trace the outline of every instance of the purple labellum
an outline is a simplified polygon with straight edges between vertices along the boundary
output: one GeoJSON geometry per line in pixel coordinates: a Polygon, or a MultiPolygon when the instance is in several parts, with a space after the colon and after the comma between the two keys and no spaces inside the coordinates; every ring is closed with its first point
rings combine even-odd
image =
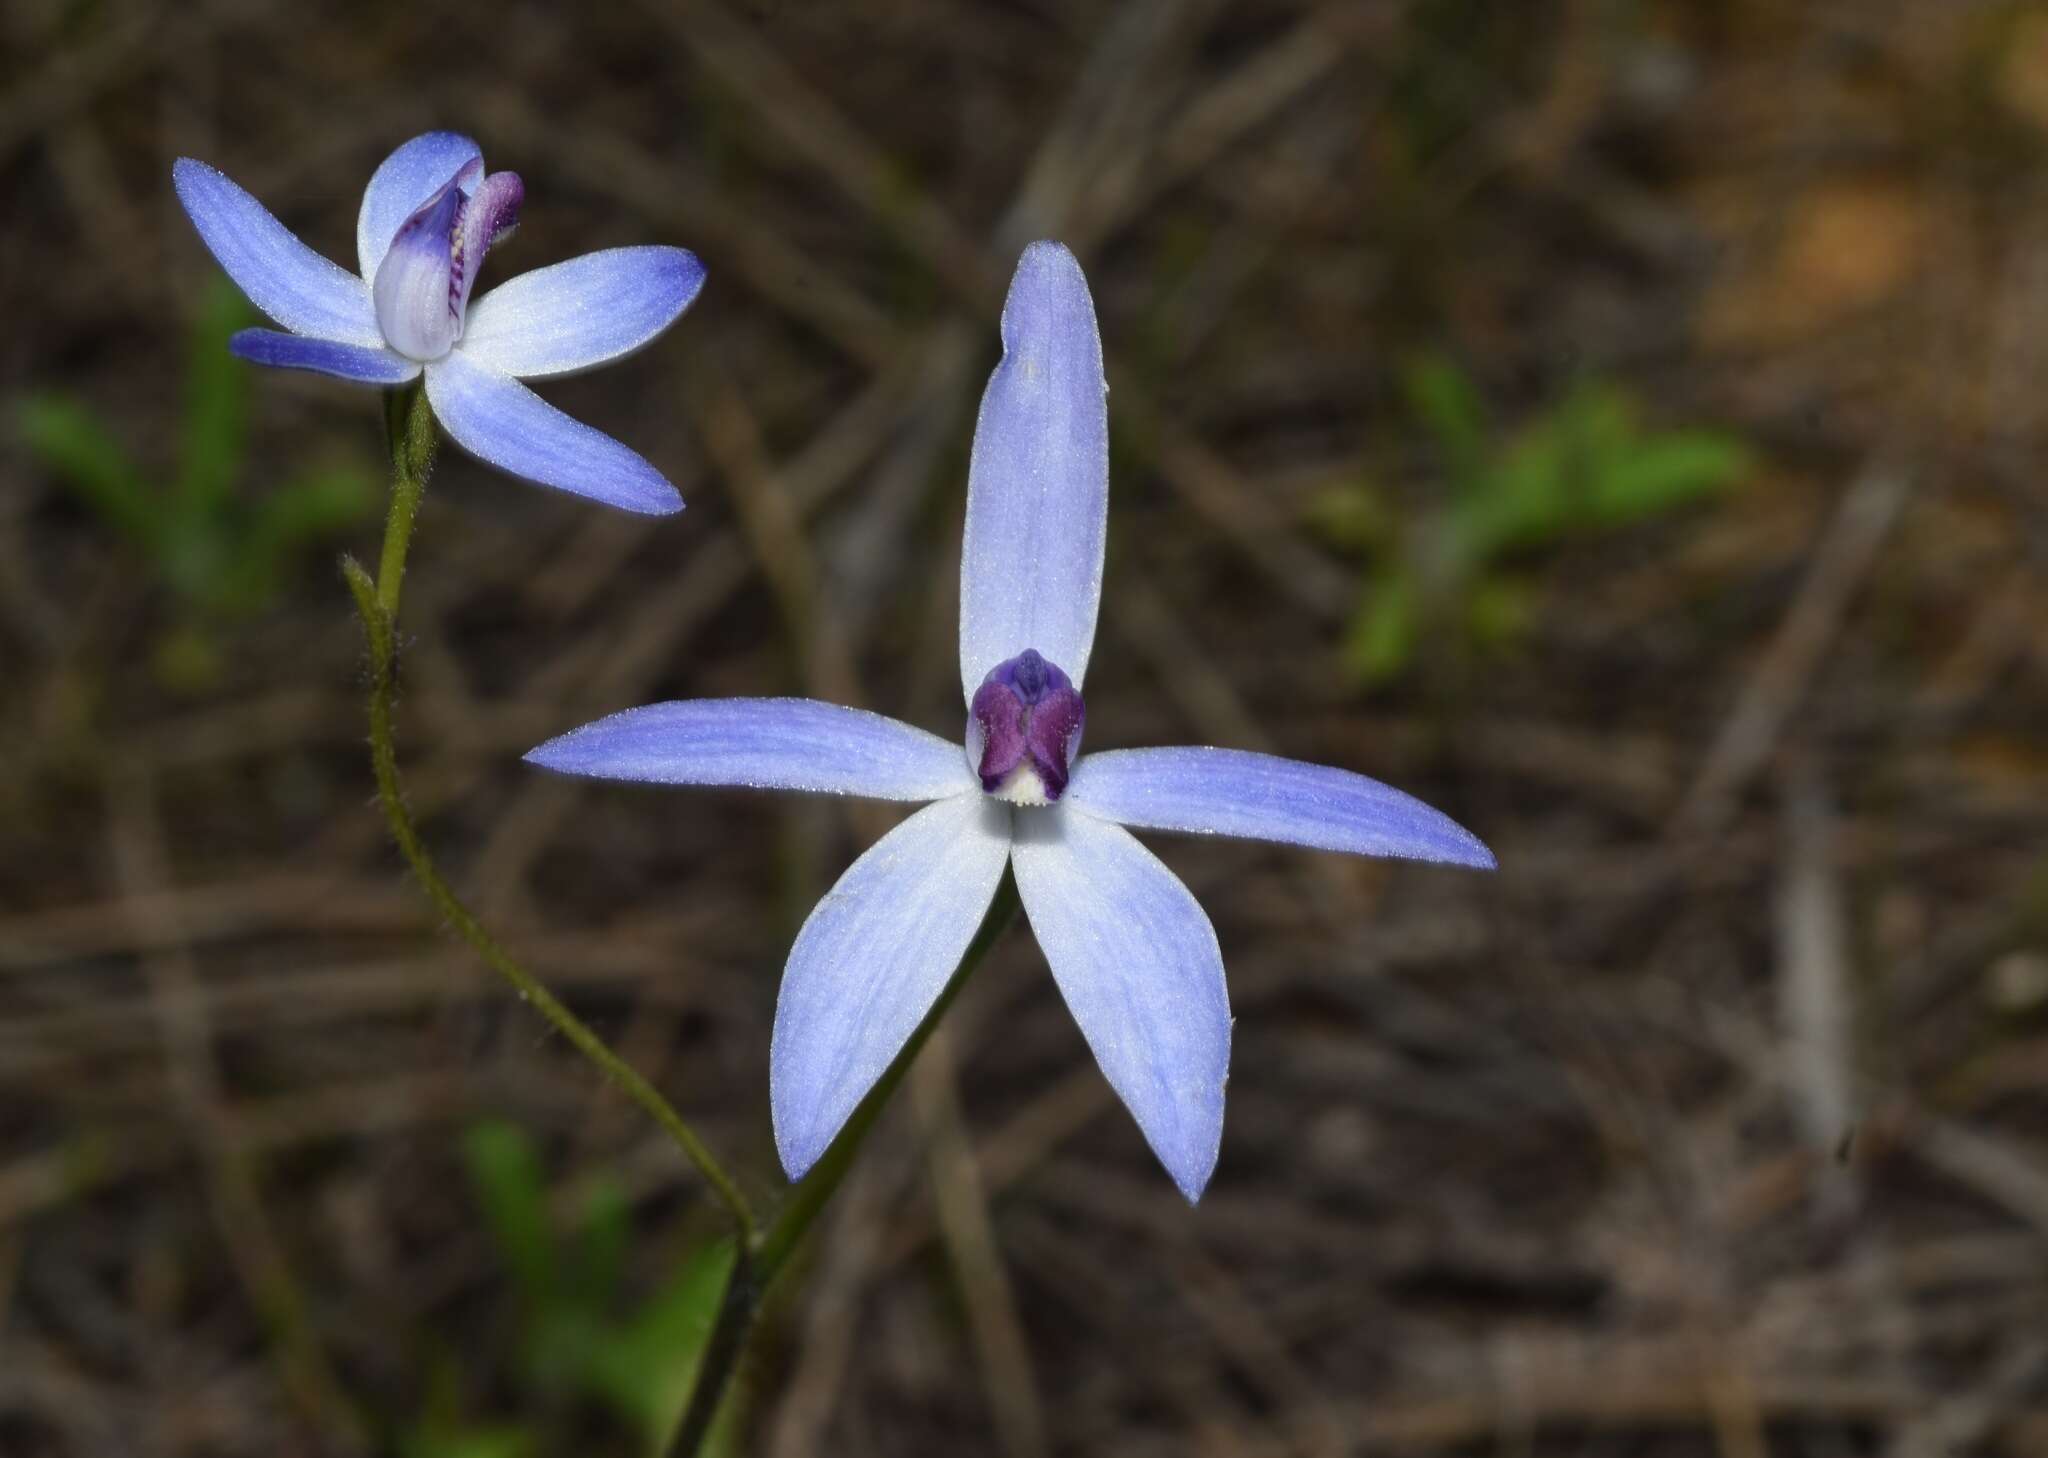
{"type": "Polygon", "coordinates": [[[991,670],[971,701],[967,743],[969,760],[987,793],[1020,805],[1042,805],[1057,801],[1067,786],[1071,765],[1080,743],[1085,716],[1084,701],[1067,674],[1031,648],[991,670]]]}
{"type": "Polygon", "coordinates": [[[461,338],[467,305],[487,249],[512,230],[523,195],[523,183],[512,173],[484,175],[480,158],[469,163],[401,225],[376,273],[372,292],[379,326],[394,351],[425,363],[443,358],[461,338]]]}

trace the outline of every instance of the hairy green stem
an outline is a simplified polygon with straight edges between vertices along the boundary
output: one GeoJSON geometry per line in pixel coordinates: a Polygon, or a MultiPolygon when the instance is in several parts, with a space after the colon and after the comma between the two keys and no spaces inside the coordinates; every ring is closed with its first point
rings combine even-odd
{"type": "Polygon", "coordinates": [[[1014,918],[1020,905],[1013,879],[1006,871],[995,898],[947,986],[902,1049],[858,1106],[817,1162],[794,1187],[769,1226],[738,1249],[716,1321],[705,1346],[692,1392],[667,1451],[675,1458],[696,1458],[723,1405],[766,1296],[799,1249],[816,1219],[843,1180],[866,1137],[939,1022],[972,973],[1014,918]]]}
{"type": "Polygon", "coordinates": [[[411,819],[398,769],[394,732],[397,645],[396,622],[409,543],[437,447],[437,428],[418,382],[388,394],[386,409],[395,478],[377,579],[346,557],[342,568],[362,620],[370,652],[372,681],[369,702],[372,756],[379,801],[395,842],[423,889],[443,917],[487,963],[666,1132],[701,1173],[735,1222],[742,1251],[758,1240],[759,1224],[738,1184],[693,1129],[643,1076],[625,1062],[498,943],[461,901],[439,871],[411,819]]]}
{"type": "Polygon", "coordinates": [[[407,556],[419,508],[437,453],[438,431],[421,382],[415,381],[411,386],[386,392],[386,426],[393,467],[393,490],[380,559],[375,598],[388,630],[395,632],[407,556]]]}

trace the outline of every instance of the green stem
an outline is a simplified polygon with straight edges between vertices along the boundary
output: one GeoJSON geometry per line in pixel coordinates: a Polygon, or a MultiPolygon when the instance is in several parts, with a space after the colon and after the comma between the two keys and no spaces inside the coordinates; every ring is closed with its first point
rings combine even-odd
{"type": "Polygon", "coordinates": [[[815,1165],[799,1180],[767,1229],[740,1245],[711,1335],[707,1340],[689,1401],[667,1450],[674,1458],[696,1458],[719,1413],[764,1300],[799,1248],[817,1217],[841,1183],[871,1129],[941,1019],[984,956],[1013,920],[1020,905],[1013,879],[1007,872],[991,905],[951,979],[909,1040],[858,1106],[815,1165]]]}
{"type": "Polygon", "coordinates": [[[438,431],[422,385],[416,382],[410,387],[386,392],[386,424],[393,464],[393,491],[381,553],[375,598],[389,629],[395,630],[407,557],[420,503],[437,453],[438,431]]]}
{"type": "Polygon", "coordinates": [[[397,645],[396,619],[409,544],[437,445],[436,425],[418,383],[387,395],[387,410],[394,474],[392,498],[376,581],[354,560],[345,557],[342,568],[363,622],[371,659],[372,681],[369,703],[372,755],[379,800],[392,835],[412,871],[445,920],[532,1006],[667,1132],[704,1177],[735,1222],[742,1250],[758,1240],[758,1221],[737,1183],[696,1133],[650,1083],[611,1049],[496,941],[456,895],[436,867],[410,816],[398,770],[394,732],[397,645]]]}

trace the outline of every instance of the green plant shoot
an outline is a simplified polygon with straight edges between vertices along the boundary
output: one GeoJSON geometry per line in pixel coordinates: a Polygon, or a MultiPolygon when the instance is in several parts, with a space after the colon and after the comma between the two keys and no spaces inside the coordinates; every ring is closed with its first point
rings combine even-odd
{"type": "Polygon", "coordinates": [[[1633,396],[1613,382],[1588,379],[1511,435],[1498,436],[1473,380],[1449,360],[1430,355],[1408,366],[1400,381],[1408,412],[1427,437],[1442,477],[1439,504],[1404,531],[1400,514],[1370,482],[1338,488],[1318,503],[1318,522],[1326,538],[1366,558],[1366,585],[1345,637],[1345,661],[1355,679],[1366,686],[1392,681],[1409,669],[1419,642],[1441,632],[1459,653],[1510,643],[1525,630],[1533,609],[1528,577],[1513,571],[1517,557],[1680,509],[1729,488],[1749,469],[1750,453],[1735,437],[1705,429],[1661,430],[1645,425],[1633,396]]]}
{"type": "Polygon", "coordinates": [[[170,471],[155,474],[138,465],[110,428],[88,406],[67,396],[29,395],[15,402],[15,430],[27,449],[80,501],[143,554],[155,578],[177,601],[176,624],[158,645],[157,669],[170,687],[202,688],[217,672],[216,638],[222,625],[260,612],[275,596],[285,567],[302,553],[364,517],[376,503],[377,484],[355,463],[319,465],[276,486],[249,493],[238,490],[246,463],[247,367],[227,352],[227,339],[254,317],[234,286],[220,279],[207,291],[188,338],[177,460],[170,471]]]}

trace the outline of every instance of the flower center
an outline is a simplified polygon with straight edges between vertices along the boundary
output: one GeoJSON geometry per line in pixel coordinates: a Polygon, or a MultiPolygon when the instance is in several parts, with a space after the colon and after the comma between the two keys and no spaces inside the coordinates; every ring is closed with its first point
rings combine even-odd
{"type": "Polygon", "coordinates": [[[966,741],[968,761],[987,793],[1017,805],[1044,805],[1058,800],[1067,785],[1072,761],[1079,748],[1085,717],[1083,698],[1066,673],[1031,648],[993,668],[973,696],[969,711],[966,741]]]}
{"type": "Polygon", "coordinates": [[[524,187],[517,175],[507,172],[485,175],[481,158],[467,165],[401,225],[373,281],[373,297],[380,328],[392,349],[415,360],[430,362],[446,355],[461,338],[470,294],[486,251],[515,227],[524,187]]]}

